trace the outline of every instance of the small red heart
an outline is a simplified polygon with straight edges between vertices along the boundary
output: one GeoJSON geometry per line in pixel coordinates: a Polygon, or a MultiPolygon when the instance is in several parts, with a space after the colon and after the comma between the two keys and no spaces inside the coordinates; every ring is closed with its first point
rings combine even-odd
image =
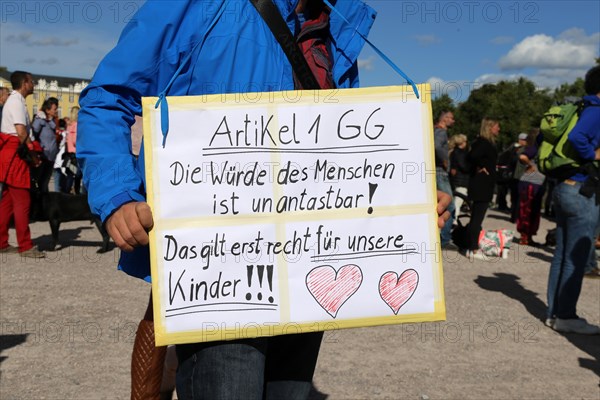
{"type": "Polygon", "coordinates": [[[396,315],[401,307],[412,297],[418,285],[419,277],[417,272],[413,269],[406,270],[398,277],[397,273],[392,271],[384,273],[381,278],[379,284],[379,288],[380,296],[396,315]]]}
{"type": "Polygon", "coordinates": [[[322,308],[335,319],[340,308],[359,288],[362,282],[363,275],[359,267],[355,265],[350,264],[342,267],[336,272],[334,268],[330,266],[320,266],[313,269],[309,272],[306,278],[306,283],[308,290],[322,308]]]}

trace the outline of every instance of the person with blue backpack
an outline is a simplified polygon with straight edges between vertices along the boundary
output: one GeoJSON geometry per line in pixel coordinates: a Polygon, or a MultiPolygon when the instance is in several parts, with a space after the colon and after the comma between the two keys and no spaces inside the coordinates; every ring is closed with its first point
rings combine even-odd
{"type": "MultiPolygon", "coordinates": [[[[560,180],[553,192],[557,224],[556,237],[557,245],[550,267],[547,292],[548,307],[545,324],[558,332],[600,335],[600,327],[589,323],[577,315],[576,308],[582,286],[585,268],[594,251],[596,225],[600,216],[600,177],[598,165],[600,158],[600,65],[589,70],[585,76],[584,87],[587,94],[583,99],[584,105],[572,129],[568,132],[568,146],[574,150],[573,156],[576,162],[571,163],[572,168],[567,177],[560,180]]],[[[560,174],[565,174],[566,168],[563,163],[560,174]]],[[[546,122],[542,120],[542,133],[546,122]]]]}

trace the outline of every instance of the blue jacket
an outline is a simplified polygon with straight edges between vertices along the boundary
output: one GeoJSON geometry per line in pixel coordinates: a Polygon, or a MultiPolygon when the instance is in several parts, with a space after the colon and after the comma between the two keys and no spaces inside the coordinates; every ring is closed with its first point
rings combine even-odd
{"type": "MultiPolygon", "coordinates": [[[[141,115],[141,96],[157,96],[164,90],[185,57],[200,43],[191,59],[175,79],[167,95],[172,96],[288,90],[294,88],[291,66],[268,27],[248,0],[216,0],[212,1],[147,1],[124,29],[117,45],[101,62],[91,82],[81,94],[78,122],[77,154],[92,211],[104,221],[119,207],[128,202],[145,200],[143,147],[139,158],[132,156],[131,129],[135,115],[141,115]]],[[[341,0],[334,7],[351,22],[346,24],[334,11],[330,17],[330,29],[332,38],[333,76],[338,88],[358,87],[357,59],[364,42],[355,30],[366,36],[374,21],[376,12],[359,0],[341,0]]],[[[128,273],[149,280],[149,257],[147,248],[140,248],[131,253],[122,253],[120,267],[128,273]]],[[[291,31],[297,33],[301,26],[295,11],[298,0],[274,0],[291,31]]]]}
{"type": "MultiPolygon", "coordinates": [[[[574,148],[579,154],[583,160],[592,161],[595,159],[595,149],[600,148],[600,98],[595,95],[589,95],[584,97],[584,101],[589,102],[590,106],[585,107],[572,131],[569,133],[568,140],[574,148]]],[[[571,179],[582,182],[587,179],[587,175],[580,173],[571,177],[571,179]]]]}

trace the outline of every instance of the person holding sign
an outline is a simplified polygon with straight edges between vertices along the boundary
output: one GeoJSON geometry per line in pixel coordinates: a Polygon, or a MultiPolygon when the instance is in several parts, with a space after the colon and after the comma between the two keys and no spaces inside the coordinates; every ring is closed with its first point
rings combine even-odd
{"type": "MultiPolygon", "coordinates": [[[[147,2],[126,27],[117,45],[101,63],[92,81],[82,93],[78,127],[78,155],[92,211],[101,217],[117,246],[123,250],[119,264],[120,268],[132,276],[149,280],[148,232],[153,226],[152,210],[145,201],[144,151],[137,160],[132,153],[130,130],[136,116],[141,114],[141,97],[163,95],[176,96],[247,92],[265,92],[298,89],[292,69],[276,39],[250,1],[223,1],[208,2],[147,2]]],[[[176,346],[179,363],[177,374],[177,394],[180,399],[278,398],[301,399],[308,396],[319,350],[322,332],[180,345],[176,346]]],[[[376,13],[359,0],[337,1],[335,14],[320,0],[274,0],[275,5],[296,39],[320,88],[348,88],[358,86],[357,58],[376,13]],[[338,12],[349,21],[343,21],[338,12]]],[[[440,226],[449,218],[444,212],[451,198],[442,195],[439,202],[440,226]]],[[[147,321],[139,328],[138,333],[151,333],[151,322],[147,321]]],[[[146,392],[156,399],[156,392],[146,388],[146,392]]],[[[137,385],[145,377],[134,377],[137,385]]]]}

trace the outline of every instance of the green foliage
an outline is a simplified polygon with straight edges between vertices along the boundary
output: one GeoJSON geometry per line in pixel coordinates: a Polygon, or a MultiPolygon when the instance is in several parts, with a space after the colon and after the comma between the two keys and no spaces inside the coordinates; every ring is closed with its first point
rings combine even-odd
{"type": "Polygon", "coordinates": [[[449,129],[448,136],[460,133],[466,134],[471,142],[479,133],[481,121],[484,117],[494,118],[500,120],[501,132],[498,138],[498,149],[503,149],[515,141],[519,133],[538,127],[543,115],[553,103],[562,101],[567,97],[573,96],[580,97],[584,95],[584,81],[582,77],[569,84],[563,84],[552,92],[545,89],[537,89],[533,82],[525,78],[521,78],[517,81],[502,81],[495,84],[486,84],[479,88],[472,90],[468,98],[465,102],[455,105],[451,97],[447,93],[432,100],[432,111],[435,125],[437,117],[442,110],[451,110],[455,115],[455,125],[449,129]]]}
{"type": "Polygon", "coordinates": [[[553,96],[553,100],[557,102],[563,102],[566,97],[581,97],[585,95],[584,82],[584,78],[577,78],[575,82],[570,84],[565,83],[556,89],[553,96]]]}
{"type": "Polygon", "coordinates": [[[543,114],[552,103],[552,98],[546,90],[537,90],[533,82],[521,77],[518,81],[502,81],[496,84],[487,84],[470,92],[468,99],[457,107],[455,114],[456,122],[450,134],[465,133],[472,141],[479,133],[481,121],[484,117],[494,118],[500,120],[501,132],[498,138],[498,146],[501,150],[516,140],[517,135],[521,132],[528,132],[530,128],[538,127],[543,114]]]}

